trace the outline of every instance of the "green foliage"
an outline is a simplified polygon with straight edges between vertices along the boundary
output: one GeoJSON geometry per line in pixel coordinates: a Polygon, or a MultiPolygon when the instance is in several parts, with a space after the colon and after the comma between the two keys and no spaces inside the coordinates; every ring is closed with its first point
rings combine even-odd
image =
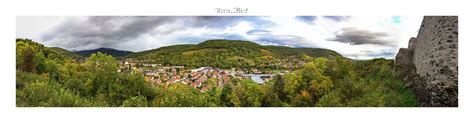
{"type": "Polygon", "coordinates": [[[312,106],[312,103],[310,102],[313,102],[311,97],[309,93],[305,90],[302,91],[293,98],[291,102],[291,106],[302,107],[308,107],[312,106]]]}
{"type": "Polygon", "coordinates": [[[286,98],[286,93],[284,92],[285,82],[282,76],[280,75],[276,75],[276,77],[271,81],[267,84],[264,85],[271,85],[272,87],[272,91],[274,94],[275,92],[277,96],[280,101],[288,101],[288,98],[286,98]]]}
{"type": "Polygon", "coordinates": [[[124,73],[117,73],[118,65],[113,57],[101,53],[93,54],[83,63],[79,63],[67,56],[63,56],[59,53],[53,52],[47,48],[30,40],[17,39],[17,79],[16,83],[17,93],[17,106],[63,106],[67,107],[72,106],[146,106],[142,102],[148,104],[148,100],[152,100],[155,96],[153,89],[148,85],[142,75],[138,73],[128,75],[124,73]]]}
{"type": "Polygon", "coordinates": [[[276,104],[279,102],[269,102],[272,101],[276,101],[277,97],[276,96],[271,89],[271,86],[264,87],[267,89],[262,90],[262,86],[250,80],[245,79],[245,80],[240,81],[234,85],[230,84],[227,84],[223,86],[222,92],[220,96],[220,99],[223,104],[223,106],[238,107],[248,107],[269,106],[275,106],[271,104],[276,104]],[[270,99],[264,101],[263,99],[270,99]]]}
{"type": "Polygon", "coordinates": [[[158,93],[157,91],[158,94],[153,101],[153,106],[168,107],[199,107],[208,106],[208,103],[206,99],[202,97],[200,93],[198,90],[186,85],[178,83],[179,84],[173,84],[165,88],[166,87],[159,88],[158,93]]]}
{"type": "Polygon", "coordinates": [[[285,99],[287,99],[283,101],[289,103],[296,95],[299,91],[298,88],[299,84],[297,78],[298,77],[294,74],[287,74],[286,76],[285,74],[284,84],[285,82],[284,86],[283,91],[285,95],[285,99]]]}
{"type": "Polygon", "coordinates": [[[259,107],[261,104],[262,94],[259,88],[259,85],[251,80],[247,80],[249,79],[241,81],[237,86],[234,87],[233,92],[238,97],[240,102],[240,106],[245,107],[259,107]]]}
{"type": "Polygon", "coordinates": [[[148,86],[147,86],[143,77],[137,73],[129,75],[121,75],[120,78],[117,71],[117,65],[112,57],[99,53],[91,56],[85,63],[81,64],[71,62],[67,62],[58,69],[58,65],[53,61],[46,61],[45,67],[48,72],[60,71],[55,74],[60,73],[57,78],[48,76],[53,74],[48,74],[41,76],[34,75],[30,77],[26,77],[30,73],[26,73],[19,71],[17,73],[17,100],[23,102],[34,102],[30,104],[21,105],[18,102],[19,106],[148,106],[141,103],[144,99],[147,104],[149,102],[145,100],[154,98],[153,90],[148,86]],[[33,83],[28,81],[43,81],[33,83]],[[93,99],[90,101],[85,99],[93,99]]]}
{"type": "Polygon", "coordinates": [[[33,73],[20,71],[17,70],[16,73],[16,86],[17,90],[19,88],[23,88],[25,85],[33,83],[37,81],[46,81],[49,79],[46,76],[42,75],[38,75],[33,73]]]}
{"type": "Polygon", "coordinates": [[[333,85],[331,79],[327,76],[326,76],[324,72],[327,68],[326,63],[327,60],[323,58],[318,58],[313,62],[306,64],[302,71],[301,81],[302,81],[308,85],[310,87],[307,87],[311,94],[315,99],[316,100],[330,91],[333,87],[333,85]]]}
{"type": "Polygon", "coordinates": [[[134,96],[136,97],[132,97],[128,99],[127,99],[124,101],[123,102],[121,106],[124,107],[146,107],[148,106],[148,102],[146,98],[147,97],[141,96],[134,96]]]}
{"type": "MultiPolygon", "coordinates": [[[[29,39],[17,39],[16,42],[16,66],[17,70],[19,70],[27,72],[34,72],[43,73],[49,71],[48,69],[47,71],[47,62],[55,62],[59,64],[67,60],[78,60],[78,58],[68,55],[63,55],[66,54],[72,54],[72,53],[63,49],[61,50],[52,50],[55,49],[61,49],[59,48],[51,48],[45,47],[42,45],[38,43],[34,42],[29,39]]],[[[49,64],[50,66],[51,68],[51,64],[49,64]]]]}
{"type": "Polygon", "coordinates": [[[17,89],[17,106],[43,106],[50,107],[48,106],[67,107],[93,106],[92,105],[91,101],[87,99],[80,96],[73,91],[64,88],[60,85],[56,83],[40,81],[36,81],[38,82],[31,83],[27,85],[23,88],[17,89]]]}
{"type": "Polygon", "coordinates": [[[99,52],[92,55],[84,61],[76,58],[67,52],[56,49],[52,50],[28,39],[17,39],[16,103],[19,106],[25,107],[36,106],[55,107],[108,106],[141,107],[155,106],[164,107],[216,107],[220,106],[239,107],[273,107],[288,106],[303,107],[322,106],[337,107],[352,106],[356,107],[367,106],[418,106],[418,103],[412,91],[406,88],[402,81],[393,76],[392,72],[393,60],[377,59],[361,61],[354,61],[342,57],[329,51],[325,51],[321,54],[315,53],[315,49],[297,48],[299,49],[271,46],[261,46],[252,42],[238,41],[225,41],[217,40],[207,41],[198,45],[183,45],[172,47],[167,47],[141,53],[137,56],[130,56],[156,60],[168,64],[177,64],[195,66],[236,67],[240,68],[261,66],[267,63],[275,63],[291,59],[304,60],[307,64],[284,75],[276,75],[272,80],[260,85],[248,79],[231,78],[232,82],[226,84],[222,87],[218,87],[218,79],[208,79],[198,88],[179,83],[152,87],[139,71],[123,72],[117,72],[118,65],[114,57],[99,52]],[[333,58],[313,58],[316,56],[328,54],[333,58]],[[199,91],[206,86],[207,91],[199,91]]]}
{"type": "Polygon", "coordinates": [[[356,61],[354,62],[346,59],[338,58],[336,60],[330,63],[331,69],[325,70],[334,82],[335,89],[322,97],[316,106],[357,106],[355,107],[366,106],[416,106],[419,105],[414,96],[413,92],[405,87],[403,81],[400,80],[393,76],[391,67],[393,62],[394,61],[382,59],[376,59],[365,61],[356,61]]]}
{"type": "Polygon", "coordinates": [[[303,57],[304,55],[309,56],[314,58],[325,57],[332,57],[341,56],[340,54],[334,51],[326,49],[316,48],[294,48],[282,46],[264,46],[265,48],[282,56],[296,56],[299,58],[303,57]]]}
{"type": "Polygon", "coordinates": [[[287,104],[291,106],[328,106],[332,107],[349,106],[354,106],[358,107],[363,106],[417,106],[418,104],[414,95],[410,90],[404,87],[403,82],[392,76],[391,69],[391,65],[392,61],[381,59],[354,62],[350,60],[339,57],[333,59],[326,59],[322,58],[314,59],[312,62],[306,63],[304,67],[299,70],[293,72],[282,77],[276,75],[273,85],[273,90],[283,105],[287,104]]]}
{"type": "Polygon", "coordinates": [[[262,94],[262,99],[261,106],[264,107],[277,107],[282,106],[282,103],[276,90],[274,90],[274,86],[275,82],[274,81],[270,81],[265,84],[261,86],[260,86],[262,94]]]}
{"type": "Polygon", "coordinates": [[[36,63],[34,57],[35,59],[35,52],[33,47],[28,45],[29,44],[25,44],[25,45],[21,47],[17,47],[17,52],[19,51],[17,59],[18,63],[17,64],[20,70],[27,72],[35,72],[36,63]]]}
{"type": "Polygon", "coordinates": [[[39,73],[47,72],[46,71],[46,58],[43,53],[44,52],[40,52],[36,54],[34,58],[36,67],[36,71],[39,73]]]}
{"type": "Polygon", "coordinates": [[[339,91],[333,91],[321,97],[316,106],[321,107],[340,107],[344,106],[344,102],[341,98],[343,95],[340,94],[339,91]]]}
{"type": "Polygon", "coordinates": [[[239,96],[238,96],[236,91],[232,91],[229,96],[229,99],[228,106],[235,107],[239,107],[243,104],[242,103],[240,100],[239,96]]]}
{"type": "Polygon", "coordinates": [[[204,98],[208,102],[207,106],[214,107],[221,106],[222,104],[222,102],[220,98],[222,93],[222,89],[217,87],[212,87],[210,90],[201,95],[203,99],[204,98]]]}
{"type": "MultiPolygon", "coordinates": [[[[222,90],[222,92],[220,96],[220,99],[222,103],[223,101],[223,106],[237,106],[235,105],[234,105],[233,101],[230,100],[233,98],[232,95],[233,89],[231,84],[225,84],[222,90]]],[[[236,105],[240,105],[240,101],[239,103],[236,105]]]]}
{"type": "Polygon", "coordinates": [[[329,92],[333,87],[332,81],[326,76],[324,72],[327,68],[325,64],[328,59],[318,58],[309,63],[305,64],[303,68],[299,70],[289,74],[287,74],[282,78],[278,76],[276,78],[276,83],[274,84],[274,88],[279,96],[280,100],[284,102],[284,104],[289,104],[292,106],[314,106],[317,101],[325,94],[329,92]]]}

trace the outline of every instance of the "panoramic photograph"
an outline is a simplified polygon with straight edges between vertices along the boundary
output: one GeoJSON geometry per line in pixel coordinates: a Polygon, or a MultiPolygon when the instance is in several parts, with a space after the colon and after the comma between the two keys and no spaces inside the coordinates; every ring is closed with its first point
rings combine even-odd
{"type": "Polygon", "coordinates": [[[458,107],[458,16],[348,16],[306,15],[304,16],[16,16],[16,47],[16,107],[458,107]]]}

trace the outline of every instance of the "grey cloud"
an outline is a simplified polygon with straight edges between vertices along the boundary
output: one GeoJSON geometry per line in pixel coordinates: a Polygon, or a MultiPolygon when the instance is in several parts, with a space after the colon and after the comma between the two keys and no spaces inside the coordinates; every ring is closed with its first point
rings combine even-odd
{"type": "Polygon", "coordinates": [[[192,25],[199,27],[204,27],[217,28],[221,28],[227,26],[231,26],[236,24],[241,21],[256,18],[260,18],[256,16],[198,16],[194,18],[191,18],[194,20],[194,24],[192,25]]]}
{"type": "Polygon", "coordinates": [[[366,51],[364,52],[368,55],[367,56],[376,58],[379,57],[391,57],[395,55],[395,52],[392,50],[382,50],[380,51],[366,51]]]}
{"type": "Polygon", "coordinates": [[[241,21],[248,20],[257,23],[261,18],[257,16],[142,16],[144,17],[136,16],[91,16],[84,19],[73,18],[64,21],[51,30],[43,34],[41,38],[44,42],[53,46],[60,46],[67,49],[76,50],[92,49],[102,47],[114,48],[120,45],[136,39],[143,35],[165,35],[165,33],[171,33],[175,31],[182,30],[189,28],[199,28],[203,27],[212,28],[225,28],[236,24],[241,21]],[[184,24],[174,28],[166,28],[166,30],[162,32],[157,32],[154,30],[158,27],[166,25],[171,25],[178,22],[182,22],[184,24]]]}
{"type": "Polygon", "coordinates": [[[272,31],[262,30],[251,30],[246,33],[249,35],[256,36],[257,38],[255,41],[255,42],[266,45],[281,45],[299,47],[305,47],[312,46],[312,44],[308,44],[309,40],[303,37],[298,36],[294,35],[276,35],[271,32],[272,31]]]}
{"type": "Polygon", "coordinates": [[[296,16],[295,19],[311,25],[312,25],[316,24],[313,22],[318,18],[315,16],[296,16]]]}
{"type": "Polygon", "coordinates": [[[342,55],[343,55],[350,58],[357,59],[363,59],[380,58],[385,58],[390,59],[394,57],[395,55],[395,49],[393,48],[387,48],[389,49],[379,50],[368,50],[357,52],[346,53],[342,53],[342,55]]]}
{"type": "Polygon", "coordinates": [[[349,17],[351,16],[323,16],[324,18],[332,20],[337,22],[346,21],[351,18],[349,17]]]}
{"type": "Polygon", "coordinates": [[[246,32],[248,33],[246,34],[251,35],[260,35],[271,34],[271,31],[263,30],[251,30],[246,32]]]}
{"type": "Polygon", "coordinates": [[[349,43],[352,45],[359,45],[370,44],[381,45],[394,46],[396,42],[386,38],[389,36],[388,33],[382,32],[374,32],[367,30],[363,30],[355,28],[344,28],[337,32],[336,32],[335,36],[336,37],[327,39],[327,40],[331,41],[335,41],[345,43],[349,43]]]}
{"type": "Polygon", "coordinates": [[[220,39],[237,40],[249,40],[238,34],[203,34],[205,35],[197,36],[187,36],[179,37],[178,40],[182,42],[179,43],[189,44],[193,44],[201,42],[207,40],[216,39],[220,39]]]}
{"type": "Polygon", "coordinates": [[[275,35],[272,37],[264,37],[259,39],[259,41],[263,41],[275,44],[288,46],[301,47],[307,47],[312,45],[310,44],[308,44],[308,39],[299,36],[293,35],[275,35]]]}
{"type": "Polygon", "coordinates": [[[113,47],[120,43],[124,43],[131,40],[136,38],[142,34],[152,31],[155,27],[159,25],[172,20],[170,17],[125,17],[93,16],[91,17],[87,17],[86,19],[81,21],[77,20],[68,20],[64,22],[59,25],[53,30],[43,35],[42,39],[48,43],[53,44],[60,44],[66,48],[68,48],[80,50],[92,48],[107,47],[113,47]]]}

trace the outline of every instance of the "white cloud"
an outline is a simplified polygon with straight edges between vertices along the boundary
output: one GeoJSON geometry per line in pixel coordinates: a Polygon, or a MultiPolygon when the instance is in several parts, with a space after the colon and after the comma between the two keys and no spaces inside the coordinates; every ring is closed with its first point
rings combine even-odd
{"type": "Polygon", "coordinates": [[[60,22],[64,19],[64,17],[46,16],[37,17],[25,16],[17,16],[16,19],[16,37],[22,37],[29,38],[33,40],[38,41],[40,40],[40,35],[46,31],[46,30],[50,29],[55,25],[60,22]]]}

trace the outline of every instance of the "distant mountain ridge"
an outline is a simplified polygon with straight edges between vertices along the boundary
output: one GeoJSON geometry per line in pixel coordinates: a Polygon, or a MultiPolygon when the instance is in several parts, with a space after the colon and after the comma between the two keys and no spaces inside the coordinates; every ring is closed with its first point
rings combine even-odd
{"type": "Polygon", "coordinates": [[[86,57],[80,55],[67,50],[62,48],[56,47],[48,47],[48,49],[61,55],[76,59],[82,59],[86,57]]]}
{"type": "Polygon", "coordinates": [[[111,55],[115,57],[122,57],[132,53],[134,53],[130,51],[116,50],[118,49],[108,48],[99,48],[97,49],[89,50],[75,51],[74,53],[78,54],[85,57],[89,57],[91,54],[99,52],[111,55]]]}

